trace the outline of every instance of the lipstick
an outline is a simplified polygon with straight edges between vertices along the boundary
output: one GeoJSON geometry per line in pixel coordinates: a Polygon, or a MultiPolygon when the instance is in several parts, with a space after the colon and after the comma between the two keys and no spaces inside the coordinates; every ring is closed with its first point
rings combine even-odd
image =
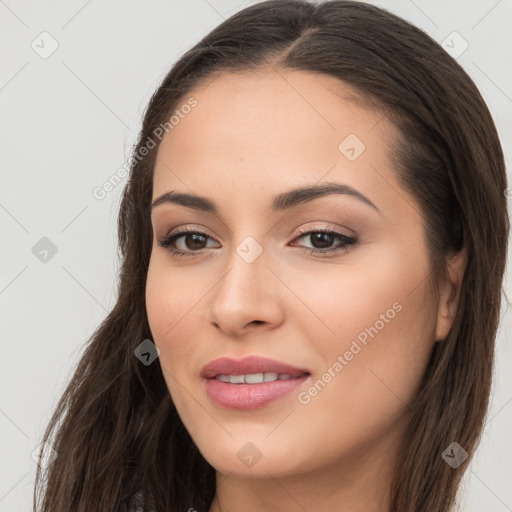
{"type": "Polygon", "coordinates": [[[280,398],[301,386],[310,377],[310,372],[304,368],[299,368],[283,362],[258,356],[249,356],[239,360],[227,357],[218,358],[204,366],[200,373],[204,380],[206,393],[216,405],[229,409],[248,410],[262,407],[280,398]]]}

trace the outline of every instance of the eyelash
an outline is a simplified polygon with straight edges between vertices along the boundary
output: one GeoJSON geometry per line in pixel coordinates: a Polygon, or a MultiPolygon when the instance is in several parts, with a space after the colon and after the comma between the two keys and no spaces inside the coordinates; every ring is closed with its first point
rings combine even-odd
{"type": "MultiPolygon", "coordinates": [[[[299,231],[299,235],[295,239],[305,238],[308,235],[319,233],[323,233],[332,235],[342,241],[340,245],[336,247],[324,250],[305,247],[300,248],[309,254],[319,254],[334,253],[341,250],[348,251],[357,243],[357,239],[356,239],[326,228],[319,228],[319,229],[299,231]]],[[[176,233],[167,236],[157,243],[158,245],[166,249],[171,255],[179,257],[192,257],[202,253],[202,251],[184,251],[170,247],[176,240],[188,234],[195,234],[203,236],[208,239],[210,237],[206,234],[190,228],[184,228],[184,229],[176,233]]]]}

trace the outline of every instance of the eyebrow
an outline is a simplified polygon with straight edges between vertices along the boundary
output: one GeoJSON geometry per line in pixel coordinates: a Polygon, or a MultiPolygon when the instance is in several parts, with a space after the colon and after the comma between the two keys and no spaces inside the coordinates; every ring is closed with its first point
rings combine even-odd
{"type": "MultiPolygon", "coordinates": [[[[298,205],[309,202],[318,198],[334,194],[346,195],[354,197],[360,201],[376,210],[382,216],[381,211],[371,200],[355,189],[345,184],[329,182],[318,185],[305,186],[282,193],[274,197],[271,207],[272,212],[278,212],[290,209],[298,205]]],[[[167,203],[173,203],[197,210],[218,215],[219,211],[218,207],[215,202],[205,197],[189,194],[171,191],[163,194],[154,200],[151,205],[151,211],[158,206],[167,203]]]]}

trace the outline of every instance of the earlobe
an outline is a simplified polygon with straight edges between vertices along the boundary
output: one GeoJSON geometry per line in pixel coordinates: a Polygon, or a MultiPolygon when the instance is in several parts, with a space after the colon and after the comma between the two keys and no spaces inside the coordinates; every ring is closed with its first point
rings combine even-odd
{"type": "Polygon", "coordinates": [[[451,256],[447,262],[448,279],[441,287],[439,299],[435,337],[435,341],[443,341],[447,336],[453,324],[459,301],[461,288],[468,257],[467,248],[463,249],[451,256]]]}

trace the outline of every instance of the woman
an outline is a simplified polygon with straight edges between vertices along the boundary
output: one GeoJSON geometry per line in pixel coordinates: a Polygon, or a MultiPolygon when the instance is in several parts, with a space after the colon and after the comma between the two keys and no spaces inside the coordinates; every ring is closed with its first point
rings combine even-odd
{"type": "Polygon", "coordinates": [[[457,63],[425,33],[387,11],[363,3],[337,0],[316,5],[303,1],[274,0],[247,7],[218,26],[175,64],[149,102],[121,204],[118,224],[122,263],[117,304],[94,335],[43,437],[57,451],[40,498],[42,510],[252,511],[339,510],[445,512],[453,510],[458,486],[479,441],[488,403],[509,228],[505,194],[507,186],[503,154],[493,120],[474,83],[457,63]]]}

